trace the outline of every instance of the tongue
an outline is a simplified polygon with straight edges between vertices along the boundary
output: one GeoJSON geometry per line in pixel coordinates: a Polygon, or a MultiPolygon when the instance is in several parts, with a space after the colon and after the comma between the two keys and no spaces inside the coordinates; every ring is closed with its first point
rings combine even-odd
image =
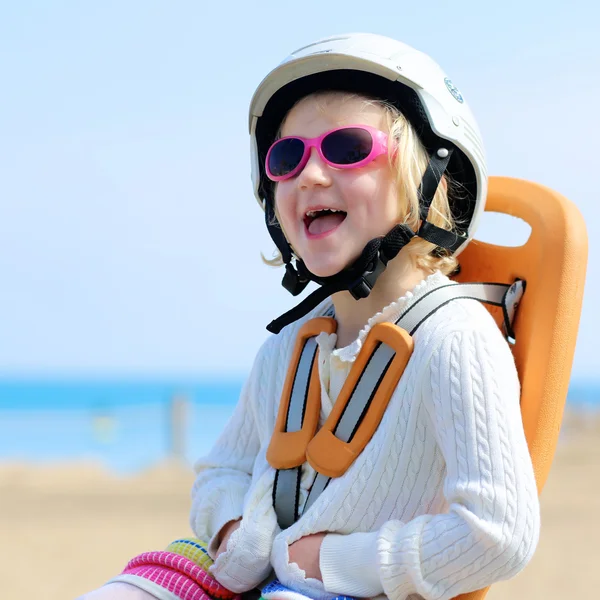
{"type": "Polygon", "coordinates": [[[317,235],[330,231],[342,223],[346,216],[344,213],[338,212],[339,213],[330,214],[314,218],[310,223],[308,227],[309,234],[317,235]]]}

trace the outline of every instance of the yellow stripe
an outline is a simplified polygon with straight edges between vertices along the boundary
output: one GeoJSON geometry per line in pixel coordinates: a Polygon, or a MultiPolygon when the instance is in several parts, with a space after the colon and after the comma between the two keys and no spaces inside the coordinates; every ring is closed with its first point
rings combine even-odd
{"type": "Polygon", "coordinates": [[[213,563],[213,561],[208,554],[206,544],[197,538],[182,538],[171,543],[166,549],[167,552],[172,552],[189,559],[204,570],[208,572],[208,570],[213,563]]]}

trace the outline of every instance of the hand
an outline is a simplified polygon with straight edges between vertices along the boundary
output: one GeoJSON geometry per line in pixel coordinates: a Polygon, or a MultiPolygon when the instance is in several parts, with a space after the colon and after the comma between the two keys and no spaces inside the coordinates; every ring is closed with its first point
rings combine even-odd
{"type": "Polygon", "coordinates": [[[320,568],[320,551],[323,540],[327,534],[325,533],[318,533],[306,536],[291,544],[288,549],[290,563],[294,563],[305,572],[305,577],[322,581],[322,576],[320,568]]]}
{"type": "Polygon", "coordinates": [[[215,560],[219,557],[219,555],[226,551],[228,541],[233,532],[239,528],[241,524],[241,518],[233,521],[230,521],[223,526],[220,532],[219,537],[220,541],[219,546],[216,553],[215,560]]]}

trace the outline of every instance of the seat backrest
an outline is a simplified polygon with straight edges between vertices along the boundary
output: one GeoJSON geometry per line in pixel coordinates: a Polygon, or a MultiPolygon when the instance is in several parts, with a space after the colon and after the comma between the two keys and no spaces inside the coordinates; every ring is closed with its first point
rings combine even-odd
{"type": "MultiPolygon", "coordinates": [[[[556,449],[569,383],[581,311],[587,261],[587,235],[584,221],[576,206],[558,193],[541,185],[511,178],[491,177],[485,211],[508,214],[521,219],[531,226],[531,233],[526,243],[518,247],[499,246],[473,240],[459,258],[462,270],[456,279],[463,282],[470,281],[512,283],[516,278],[526,280],[526,290],[517,312],[514,327],[516,343],[512,348],[521,384],[521,409],[525,433],[534,468],[539,493],[545,484],[556,449]]],[[[481,600],[488,593],[486,589],[460,596],[460,600],[481,600]]],[[[503,321],[500,310],[491,306],[490,311],[500,326],[503,321]]]]}

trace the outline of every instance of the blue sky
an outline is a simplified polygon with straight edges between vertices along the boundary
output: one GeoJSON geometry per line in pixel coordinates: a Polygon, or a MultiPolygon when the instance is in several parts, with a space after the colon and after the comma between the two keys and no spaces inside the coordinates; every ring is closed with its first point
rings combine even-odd
{"type": "Polygon", "coordinates": [[[114,375],[173,376],[246,372],[259,345],[266,337],[265,325],[295,301],[280,287],[280,273],[263,265],[259,255],[273,250],[251,190],[247,125],[248,103],[261,78],[295,48],[327,35],[364,30],[395,37],[435,57],[458,86],[477,116],[487,149],[490,173],[534,180],[558,190],[579,205],[589,227],[590,255],[584,310],[574,369],[576,377],[597,377],[600,325],[594,309],[600,304],[598,163],[600,38],[597,33],[600,11],[596,2],[502,2],[389,2],[327,1],[230,3],[172,2],[141,0],[92,2],[23,2],[0,2],[0,307],[0,375],[114,375]]]}

